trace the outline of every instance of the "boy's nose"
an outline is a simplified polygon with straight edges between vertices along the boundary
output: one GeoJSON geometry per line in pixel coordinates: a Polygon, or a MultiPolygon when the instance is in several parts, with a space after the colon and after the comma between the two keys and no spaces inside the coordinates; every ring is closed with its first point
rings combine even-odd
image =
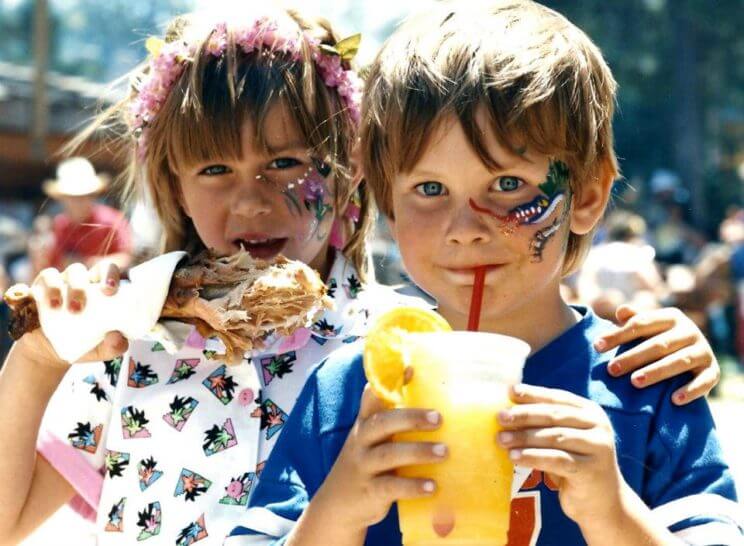
{"type": "Polygon", "coordinates": [[[491,236],[488,227],[480,215],[471,210],[469,206],[461,207],[451,222],[447,234],[447,240],[448,244],[484,244],[491,241],[491,236]]]}

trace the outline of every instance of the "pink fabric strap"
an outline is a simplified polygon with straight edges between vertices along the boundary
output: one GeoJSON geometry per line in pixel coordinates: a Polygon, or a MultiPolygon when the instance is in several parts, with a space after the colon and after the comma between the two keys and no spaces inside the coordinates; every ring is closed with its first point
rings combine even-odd
{"type": "Polygon", "coordinates": [[[103,474],[91,466],[89,462],[70,445],[62,441],[48,432],[42,432],[37,443],[37,451],[68,481],[78,494],[69,503],[70,507],[84,518],[90,520],[95,520],[100,498],[103,481],[103,474]]]}

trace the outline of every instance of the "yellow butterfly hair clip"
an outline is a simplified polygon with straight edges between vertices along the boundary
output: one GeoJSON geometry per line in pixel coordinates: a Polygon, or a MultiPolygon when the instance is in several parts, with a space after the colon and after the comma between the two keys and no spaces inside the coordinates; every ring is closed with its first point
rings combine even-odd
{"type": "Polygon", "coordinates": [[[361,33],[356,34],[338,41],[334,46],[322,44],[318,47],[325,53],[332,55],[341,57],[341,60],[351,62],[358,52],[361,40],[361,33]]]}

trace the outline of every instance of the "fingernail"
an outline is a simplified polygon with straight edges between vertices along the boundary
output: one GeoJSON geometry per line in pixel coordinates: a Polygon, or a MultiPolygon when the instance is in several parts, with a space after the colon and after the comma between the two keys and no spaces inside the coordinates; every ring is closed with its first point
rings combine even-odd
{"type": "Polygon", "coordinates": [[[434,492],[435,488],[436,487],[434,482],[432,481],[425,481],[422,485],[422,490],[425,492],[430,493],[434,492]]]}
{"type": "Polygon", "coordinates": [[[426,419],[429,423],[434,424],[438,424],[440,421],[440,414],[436,411],[431,411],[426,414],[426,419]]]}
{"type": "Polygon", "coordinates": [[[447,450],[446,446],[443,444],[435,444],[432,448],[432,453],[436,456],[441,457],[445,455],[447,450]]]}
{"type": "Polygon", "coordinates": [[[106,281],[106,285],[111,288],[115,288],[117,285],[116,280],[112,278],[108,278],[106,281]]]}
{"type": "Polygon", "coordinates": [[[612,375],[619,375],[621,368],[620,364],[619,364],[615,362],[611,362],[608,367],[609,373],[612,375]]]}
{"type": "Polygon", "coordinates": [[[598,351],[602,351],[607,347],[607,343],[604,339],[600,339],[595,342],[595,347],[598,351]]]}
{"type": "Polygon", "coordinates": [[[632,379],[633,383],[637,385],[642,385],[647,381],[647,377],[643,374],[636,374],[632,379]]]}
{"type": "Polygon", "coordinates": [[[522,455],[522,451],[517,449],[513,449],[509,451],[509,455],[510,459],[514,460],[518,460],[520,459],[522,455]]]}
{"type": "Polygon", "coordinates": [[[511,413],[505,410],[499,413],[499,419],[504,423],[509,423],[513,421],[513,417],[511,413]]]}
{"type": "Polygon", "coordinates": [[[502,444],[503,443],[511,443],[514,439],[514,434],[511,432],[500,432],[499,434],[499,438],[502,444]]]}
{"type": "Polygon", "coordinates": [[[525,394],[525,389],[523,385],[521,384],[517,384],[512,386],[512,392],[513,392],[515,396],[521,396],[525,394]]]}
{"type": "Polygon", "coordinates": [[[674,395],[674,398],[675,402],[679,404],[684,403],[687,398],[686,394],[682,392],[679,392],[674,395]]]}
{"type": "Polygon", "coordinates": [[[76,300],[71,300],[69,303],[69,307],[72,312],[80,312],[82,308],[82,305],[80,301],[76,300]]]}
{"type": "Polygon", "coordinates": [[[50,299],[50,306],[53,308],[59,308],[62,304],[62,300],[59,298],[55,297],[50,299]]]}

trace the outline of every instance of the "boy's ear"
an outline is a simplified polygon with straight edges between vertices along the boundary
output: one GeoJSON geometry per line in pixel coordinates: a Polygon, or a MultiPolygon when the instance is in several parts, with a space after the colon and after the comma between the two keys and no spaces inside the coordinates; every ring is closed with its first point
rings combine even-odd
{"type": "Polygon", "coordinates": [[[573,194],[572,199],[570,231],[578,235],[584,235],[590,232],[602,218],[608,202],[614,178],[612,170],[607,163],[603,163],[599,170],[597,178],[591,183],[585,185],[581,190],[580,194],[573,194]]]}

